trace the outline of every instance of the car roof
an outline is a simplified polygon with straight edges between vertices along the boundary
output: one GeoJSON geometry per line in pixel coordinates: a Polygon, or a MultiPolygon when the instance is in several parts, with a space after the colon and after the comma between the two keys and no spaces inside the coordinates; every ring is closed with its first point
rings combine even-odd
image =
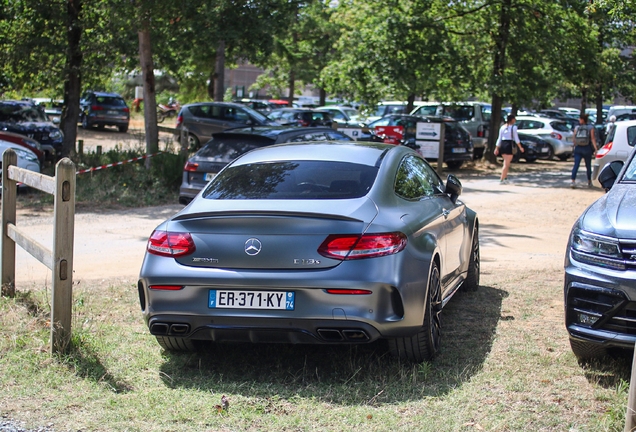
{"type": "Polygon", "coordinates": [[[339,132],[334,129],[326,126],[322,127],[309,127],[287,126],[256,126],[252,127],[242,127],[224,130],[226,131],[216,133],[211,136],[218,137],[229,135],[235,135],[239,134],[247,136],[259,136],[274,139],[282,134],[298,132],[300,134],[304,134],[319,131],[324,131],[339,132]]]}
{"type": "Polygon", "coordinates": [[[214,102],[197,102],[184,105],[184,107],[199,106],[207,105],[226,106],[232,107],[245,108],[245,105],[240,103],[230,102],[216,102],[212,101],[214,102]]]}
{"type": "Polygon", "coordinates": [[[121,98],[122,96],[116,93],[99,91],[92,91],[91,93],[97,96],[119,97],[121,98]]]}
{"type": "Polygon", "coordinates": [[[246,164],[268,160],[284,161],[299,160],[311,160],[349,162],[372,166],[379,166],[381,160],[388,151],[397,151],[412,152],[408,147],[379,143],[347,141],[322,141],[318,142],[286,143],[263,147],[253,150],[240,157],[239,164],[246,164]]]}

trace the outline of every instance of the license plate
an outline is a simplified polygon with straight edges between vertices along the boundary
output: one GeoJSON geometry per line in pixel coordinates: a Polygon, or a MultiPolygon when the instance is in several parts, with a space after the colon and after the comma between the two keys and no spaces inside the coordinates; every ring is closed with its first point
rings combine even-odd
{"type": "Polygon", "coordinates": [[[293,310],[295,306],[295,292],[267,291],[248,291],[226,290],[209,290],[209,308],[247,309],[293,310]]]}
{"type": "Polygon", "coordinates": [[[218,173],[205,173],[204,179],[205,181],[209,181],[213,179],[217,174],[218,173]]]}
{"type": "Polygon", "coordinates": [[[114,115],[118,114],[118,111],[114,110],[108,110],[107,113],[109,115],[114,115]]]}
{"type": "Polygon", "coordinates": [[[566,137],[566,142],[572,142],[573,140],[573,138],[571,137],[566,137]]]}
{"type": "Polygon", "coordinates": [[[549,152],[549,148],[542,148],[541,151],[541,153],[547,153],[549,152]]]}
{"type": "Polygon", "coordinates": [[[452,153],[465,153],[466,151],[466,149],[464,148],[452,148],[452,153]]]}

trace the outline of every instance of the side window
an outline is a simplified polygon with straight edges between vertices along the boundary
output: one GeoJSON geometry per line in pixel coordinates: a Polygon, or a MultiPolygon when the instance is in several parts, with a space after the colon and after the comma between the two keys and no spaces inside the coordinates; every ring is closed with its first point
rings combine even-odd
{"type": "Polygon", "coordinates": [[[215,120],[223,120],[224,114],[224,108],[220,106],[207,106],[205,107],[208,108],[207,118],[208,117],[215,120]]]}
{"type": "Polygon", "coordinates": [[[407,156],[402,161],[397,171],[394,188],[396,194],[401,197],[408,200],[417,200],[427,196],[431,196],[438,192],[441,192],[441,182],[435,172],[427,166],[425,162],[419,158],[414,156],[407,156]]]}
{"type": "Polygon", "coordinates": [[[335,120],[342,120],[346,121],[346,119],[343,113],[339,111],[335,110],[331,111],[330,112],[332,116],[335,120]]]}
{"type": "Polygon", "coordinates": [[[292,137],[285,141],[288,142],[294,142],[317,141],[326,141],[327,137],[325,136],[324,132],[318,132],[314,133],[305,133],[298,135],[292,137]]]}
{"type": "Polygon", "coordinates": [[[627,128],[627,140],[628,144],[632,147],[634,147],[636,143],[636,127],[632,126],[627,128]]]}
{"type": "Polygon", "coordinates": [[[382,126],[388,126],[391,119],[393,118],[389,117],[385,117],[385,118],[380,119],[375,122],[374,121],[372,125],[373,127],[382,126]]]}

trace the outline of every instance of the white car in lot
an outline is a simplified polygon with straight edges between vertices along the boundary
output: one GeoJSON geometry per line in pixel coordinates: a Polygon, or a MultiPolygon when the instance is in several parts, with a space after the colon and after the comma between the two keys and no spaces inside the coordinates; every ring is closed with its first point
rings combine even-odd
{"type": "Polygon", "coordinates": [[[636,143],[636,120],[629,120],[615,123],[609,130],[604,144],[597,152],[592,165],[592,179],[597,180],[600,172],[604,166],[611,162],[616,160],[625,161],[633,149],[636,143]]]}
{"type": "Polygon", "coordinates": [[[563,161],[567,160],[573,153],[573,133],[564,121],[550,118],[531,116],[518,116],[516,119],[516,125],[520,133],[535,135],[548,140],[553,148],[552,154],[563,161]]]}
{"type": "Polygon", "coordinates": [[[2,182],[2,162],[4,151],[10,148],[17,154],[17,166],[29,170],[40,173],[40,163],[36,154],[32,151],[22,146],[8,141],[0,140],[0,185],[2,182]]]}

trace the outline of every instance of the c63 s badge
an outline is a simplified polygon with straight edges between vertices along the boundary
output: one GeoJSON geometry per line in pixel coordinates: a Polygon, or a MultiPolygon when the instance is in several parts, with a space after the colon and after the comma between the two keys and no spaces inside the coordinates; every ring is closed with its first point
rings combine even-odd
{"type": "Polygon", "coordinates": [[[294,259],[293,261],[294,265],[318,265],[320,264],[320,260],[312,259],[294,259]]]}
{"type": "Polygon", "coordinates": [[[192,262],[198,262],[209,263],[218,264],[219,260],[214,258],[198,257],[194,257],[196,258],[192,258],[192,262]]]}

